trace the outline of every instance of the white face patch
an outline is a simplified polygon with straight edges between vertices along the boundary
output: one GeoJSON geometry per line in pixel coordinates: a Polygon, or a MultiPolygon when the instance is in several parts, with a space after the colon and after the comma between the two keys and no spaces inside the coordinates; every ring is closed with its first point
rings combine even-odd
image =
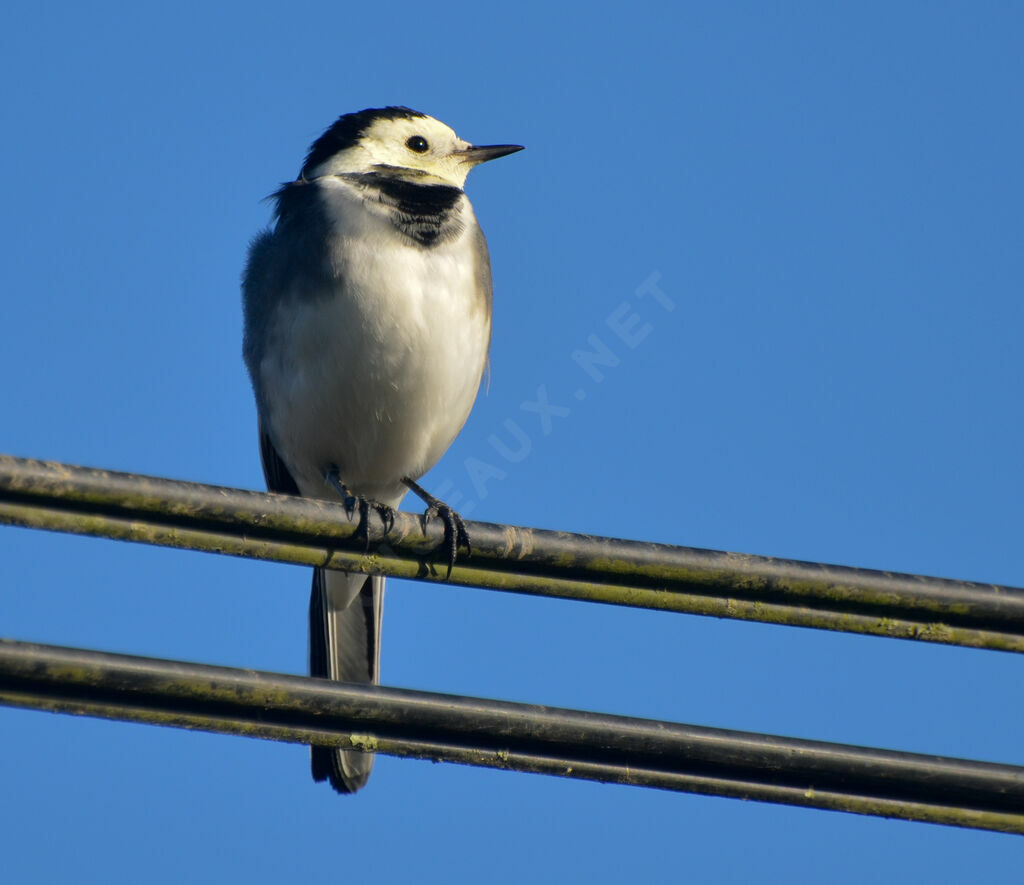
{"type": "Polygon", "coordinates": [[[384,166],[414,170],[436,180],[430,183],[445,184],[461,188],[474,163],[460,153],[472,146],[458,137],[450,127],[432,117],[425,116],[412,118],[382,119],[375,121],[360,137],[358,144],[340,152],[312,170],[312,177],[350,173],[365,173],[375,171],[375,167],[384,166]]]}

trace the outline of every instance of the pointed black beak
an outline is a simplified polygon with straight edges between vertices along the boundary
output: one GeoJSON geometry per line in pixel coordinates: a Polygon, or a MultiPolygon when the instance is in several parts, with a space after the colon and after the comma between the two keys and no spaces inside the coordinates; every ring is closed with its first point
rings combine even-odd
{"type": "Polygon", "coordinates": [[[525,146],[517,145],[492,145],[488,146],[472,146],[458,153],[470,164],[475,165],[523,150],[525,146]]]}

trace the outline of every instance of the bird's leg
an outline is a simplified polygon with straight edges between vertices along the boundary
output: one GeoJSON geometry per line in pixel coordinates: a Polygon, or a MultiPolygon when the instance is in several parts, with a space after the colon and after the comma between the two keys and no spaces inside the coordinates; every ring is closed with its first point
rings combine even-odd
{"type": "Polygon", "coordinates": [[[428,505],[423,517],[425,525],[433,517],[440,517],[444,524],[444,546],[448,556],[448,566],[446,578],[450,577],[457,556],[458,544],[464,544],[468,555],[472,553],[471,542],[463,518],[448,505],[429,493],[413,480],[404,476],[401,481],[428,505]]]}
{"type": "Polygon", "coordinates": [[[380,502],[353,494],[340,478],[337,467],[331,467],[325,474],[325,479],[338,493],[346,510],[347,517],[351,520],[357,508],[359,512],[359,522],[356,530],[355,537],[364,537],[366,545],[365,550],[368,551],[370,542],[368,527],[369,513],[371,509],[375,510],[381,519],[385,535],[393,528],[395,516],[393,508],[380,502]]]}
{"type": "MultiPolygon", "coordinates": [[[[325,473],[325,479],[338,493],[341,498],[346,510],[347,515],[350,521],[357,506],[361,503],[362,499],[352,494],[344,483],[341,481],[337,467],[332,467],[325,473]]],[[[360,506],[361,516],[362,514],[362,507],[360,506]]]]}

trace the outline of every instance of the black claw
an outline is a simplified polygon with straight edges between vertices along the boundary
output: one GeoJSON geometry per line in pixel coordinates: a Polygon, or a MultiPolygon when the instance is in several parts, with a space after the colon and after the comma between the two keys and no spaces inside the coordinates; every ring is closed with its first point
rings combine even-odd
{"type": "Polygon", "coordinates": [[[364,552],[369,552],[370,545],[369,524],[369,513],[371,508],[376,511],[382,522],[385,535],[394,527],[395,515],[394,509],[388,505],[353,494],[341,480],[336,468],[331,468],[325,475],[326,480],[338,493],[341,498],[347,517],[351,521],[357,509],[359,514],[359,520],[354,534],[356,538],[362,537],[365,541],[364,552]]]}
{"type": "Polygon", "coordinates": [[[442,545],[447,554],[447,568],[446,579],[450,578],[451,573],[457,557],[457,551],[460,538],[459,526],[456,521],[457,515],[446,505],[431,504],[424,513],[424,522],[425,526],[433,518],[439,518],[443,521],[444,532],[442,545]]]}
{"type": "Polygon", "coordinates": [[[351,521],[358,505],[361,514],[362,512],[362,500],[352,495],[347,495],[343,500],[343,505],[346,511],[347,518],[351,521]]]}
{"type": "Polygon", "coordinates": [[[325,477],[326,481],[337,491],[341,499],[346,512],[347,517],[350,522],[358,505],[361,511],[361,498],[352,494],[345,484],[341,480],[338,471],[336,467],[332,467],[326,472],[325,477]]]}
{"type": "Polygon", "coordinates": [[[470,538],[462,517],[448,505],[431,495],[410,478],[403,478],[402,482],[429,505],[423,515],[424,529],[432,518],[440,518],[444,525],[443,548],[447,554],[447,569],[446,580],[450,578],[460,544],[465,545],[468,557],[472,552],[470,538]]]}
{"type": "Polygon", "coordinates": [[[371,503],[381,519],[385,534],[388,534],[394,526],[395,518],[395,512],[393,508],[388,505],[373,501],[371,503]]]}
{"type": "Polygon", "coordinates": [[[369,524],[369,518],[370,504],[365,498],[358,497],[359,521],[354,536],[356,538],[362,537],[364,540],[364,554],[368,553],[370,548],[369,524]]]}

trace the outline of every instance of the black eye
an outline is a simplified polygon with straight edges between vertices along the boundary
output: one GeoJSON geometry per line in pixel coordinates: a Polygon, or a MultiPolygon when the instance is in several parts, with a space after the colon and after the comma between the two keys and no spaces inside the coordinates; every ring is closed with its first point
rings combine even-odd
{"type": "Polygon", "coordinates": [[[411,150],[418,153],[424,153],[429,149],[429,145],[425,138],[419,135],[413,135],[406,142],[406,146],[411,150]]]}

